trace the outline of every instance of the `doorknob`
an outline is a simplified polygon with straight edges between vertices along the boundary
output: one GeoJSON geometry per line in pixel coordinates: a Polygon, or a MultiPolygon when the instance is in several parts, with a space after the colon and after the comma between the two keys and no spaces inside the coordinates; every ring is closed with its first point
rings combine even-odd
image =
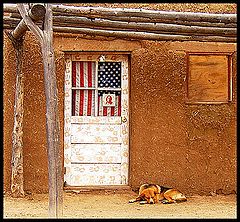
{"type": "Polygon", "coordinates": [[[123,123],[127,122],[127,118],[125,117],[126,116],[122,117],[122,123],[123,123]]]}

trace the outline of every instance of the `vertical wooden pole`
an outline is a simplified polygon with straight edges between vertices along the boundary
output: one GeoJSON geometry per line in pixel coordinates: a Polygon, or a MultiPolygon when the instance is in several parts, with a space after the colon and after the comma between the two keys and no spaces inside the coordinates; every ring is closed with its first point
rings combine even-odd
{"type": "Polygon", "coordinates": [[[62,201],[63,197],[62,195],[63,191],[62,168],[60,150],[60,140],[59,136],[60,132],[58,112],[58,103],[57,88],[55,68],[55,60],[53,46],[53,22],[51,5],[46,3],[46,11],[44,25],[43,33],[42,50],[44,69],[45,93],[46,97],[46,117],[47,135],[48,153],[48,157],[49,189],[49,216],[58,218],[62,216],[62,201]]]}
{"type": "Polygon", "coordinates": [[[24,111],[23,106],[24,90],[24,86],[22,70],[22,65],[23,43],[23,39],[17,40],[13,39],[9,33],[8,35],[12,42],[16,52],[16,59],[17,63],[16,70],[16,85],[15,94],[14,117],[14,124],[12,136],[12,159],[11,164],[12,168],[11,181],[11,192],[13,197],[24,197],[23,181],[24,183],[23,172],[23,115],[24,111]]]}
{"type": "Polygon", "coordinates": [[[43,30],[40,29],[32,20],[28,14],[23,4],[18,4],[18,9],[25,23],[28,27],[37,37],[41,44],[43,61],[44,69],[44,80],[46,100],[46,118],[47,140],[48,163],[49,205],[49,217],[57,218],[62,216],[63,188],[63,180],[61,159],[60,138],[60,130],[58,112],[58,103],[57,86],[55,68],[55,60],[53,46],[53,22],[52,9],[51,4],[45,4],[46,10],[44,21],[43,30]]]}

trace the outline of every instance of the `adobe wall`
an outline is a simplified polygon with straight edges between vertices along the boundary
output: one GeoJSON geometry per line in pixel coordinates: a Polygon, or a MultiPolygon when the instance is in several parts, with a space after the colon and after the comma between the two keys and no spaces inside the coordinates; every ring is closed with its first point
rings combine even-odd
{"type": "MultiPolygon", "coordinates": [[[[186,89],[186,67],[184,50],[198,50],[204,48],[213,51],[235,51],[235,44],[209,43],[176,43],[143,41],[103,40],[78,39],[74,36],[68,35],[62,36],[55,33],[54,40],[59,98],[59,108],[62,148],[63,150],[64,74],[64,55],[62,51],[69,50],[92,50],[109,51],[113,50],[122,51],[131,50],[130,91],[130,184],[134,189],[144,182],[158,183],[178,187],[186,193],[192,193],[205,194],[211,192],[216,192],[230,193],[236,190],[236,87],[235,83],[236,77],[236,55],[234,55],[233,70],[233,102],[219,105],[189,105],[185,103],[186,89]]],[[[40,48],[36,40],[28,33],[25,38],[24,61],[23,65],[25,90],[24,105],[24,182],[25,190],[37,192],[47,192],[47,156],[46,152],[45,103],[43,71],[40,48]]],[[[9,191],[10,181],[11,136],[13,124],[13,113],[15,78],[15,54],[10,42],[6,38],[4,49],[4,99],[4,162],[4,188],[9,191]]]]}
{"type": "MultiPolygon", "coordinates": [[[[130,183],[134,190],[142,183],[147,182],[158,183],[177,187],[187,194],[207,194],[213,192],[229,194],[236,191],[236,72],[236,52],[233,57],[233,101],[227,104],[215,105],[190,105],[185,103],[186,89],[186,73],[185,50],[236,51],[236,44],[180,42],[128,41],[111,38],[82,38],[76,35],[66,35],[54,34],[54,42],[59,99],[59,112],[61,132],[61,146],[63,151],[64,91],[64,50],[124,51],[131,51],[130,90],[130,183]]],[[[40,47],[33,34],[29,33],[25,36],[23,65],[24,79],[24,135],[23,139],[24,147],[24,190],[32,192],[48,192],[46,137],[45,102],[43,68],[40,47]]],[[[10,41],[4,36],[4,140],[4,190],[10,191],[11,167],[11,154],[15,84],[15,53],[10,41]]]]}
{"type": "MultiPolygon", "coordinates": [[[[43,191],[47,192],[47,156],[46,149],[45,106],[44,84],[43,69],[40,47],[36,39],[32,35],[26,34],[24,42],[23,62],[24,84],[24,103],[23,142],[24,146],[23,150],[24,172],[24,189],[26,190],[39,192],[43,191]]],[[[4,37],[4,51],[3,55],[4,63],[4,137],[4,189],[8,190],[10,189],[11,169],[11,157],[12,135],[14,112],[14,105],[15,83],[16,78],[15,51],[5,34],[4,37]]]]}
{"type": "Polygon", "coordinates": [[[142,48],[133,52],[132,56],[131,91],[131,161],[130,180],[133,187],[145,182],[159,183],[171,186],[175,186],[187,193],[209,194],[210,192],[225,193],[233,192],[236,188],[236,85],[236,53],[233,59],[233,67],[234,71],[233,78],[234,82],[233,89],[233,102],[227,104],[215,105],[189,105],[185,103],[186,89],[186,65],[184,53],[176,53],[173,48],[179,49],[185,45],[183,50],[206,51],[226,51],[230,49],[224,48],[222,44],[217,45],[204,43],[199,44],[189,43],[176,43],[178,44],[146,42],[142,48]]]}

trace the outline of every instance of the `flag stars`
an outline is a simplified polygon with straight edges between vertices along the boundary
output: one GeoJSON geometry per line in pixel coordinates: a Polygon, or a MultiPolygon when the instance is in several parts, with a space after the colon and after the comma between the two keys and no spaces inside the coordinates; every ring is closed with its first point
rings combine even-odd
{"type": "Polygon", "coordinates": [[[121,63],[119,62],[101,62],[99,63],[98,78],[98,86],[101,87],[108,87],[110,86],[114,88],[121,88],[121,63]]]}

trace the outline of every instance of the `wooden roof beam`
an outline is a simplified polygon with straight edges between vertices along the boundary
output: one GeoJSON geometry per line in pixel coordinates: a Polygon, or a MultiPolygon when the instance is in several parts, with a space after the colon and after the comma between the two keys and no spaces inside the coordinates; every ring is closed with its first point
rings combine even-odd
{"type": "MultiPolygon", "coordinates": [[[[103,17],[108,18],[112,17],[145,18],[150,19],[150,21],[160,19],[162,22],[163,20],[176,21],[206,22],[215,23],[237,23],[237,17],[236,13],[232,14],[203,13],[197,12],[186,12],[168,11],[164,11],[144,9],[117,8],[97,7],[75,6],[71,6],[60,4],[53,4],[52,9],[54,15],[73,15],[98,18],[96,17],[103,17]]],[[[3,4],[3,11],[7,12],[18,13],[16,4],[3,4]]]]}
{"type": "Polygon", "coordinates": [[[122,17],[120,16],[129,17],[140,17],[153,19],[170,20],[196,21],[201,22],[216,22],[233,23],[237,23],[237,18],[236,14],[219,14],[211,13],[189,12],[163,11],[144,9],[120,8],[95,7],[74,6],[70,6],[59,4],[53,4],[53,13],[61,13],[61,15],[65,14],[72,15],[78,15],[90,17],[92,16],[97,17],[106,17],[111,16],[122,17]]]}
{"type": "Polygon", "coordinates": [[[9,13],[18,13],[17,5],[15,4],[4,3],[3,6],[3,11],[9,13]]]}
{"type": "MultiPolygon", "coordinates": [[[[30,10],[29,9],[28,16],[35,22],[41,20],[43,20],[44,17],[46,12],[46,8],[45,8],[44,4],[34,4],[30,10]]],[[[17,26],[11,33],[11,34],[15,40],[20,39],[25,33],[28,29],[28,28],[23,19],[22,19],[17,26]]]]}

